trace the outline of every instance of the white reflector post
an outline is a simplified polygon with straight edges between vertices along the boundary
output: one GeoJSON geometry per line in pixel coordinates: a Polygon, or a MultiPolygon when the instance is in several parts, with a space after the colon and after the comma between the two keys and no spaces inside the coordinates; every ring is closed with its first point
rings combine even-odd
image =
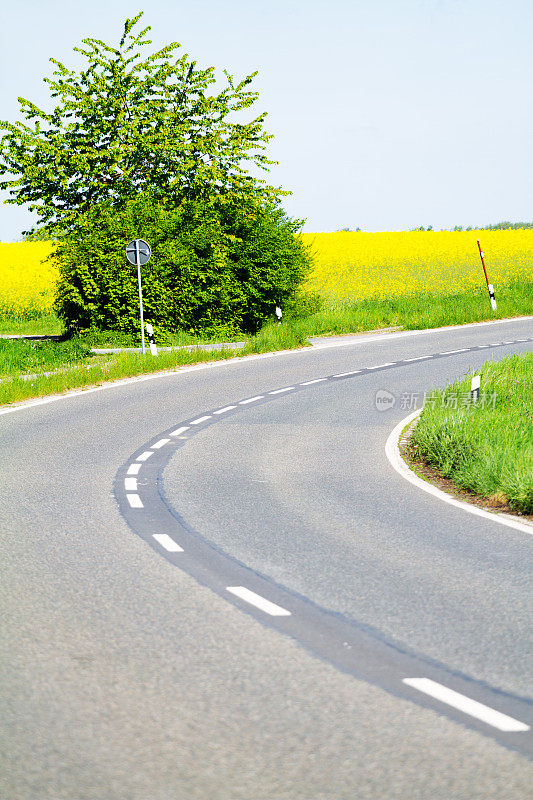
{"type": "Polygon", "coordinates": [[[493,285],[489,283],[489,281],[484,259],[484,253],[481,248],[480,242],[481,241],[477,240],[477,244],[483,268],[490,299],[492,309],[495,310],[497,309],[496,303],[493,285]]]}
{"type": "Polygon", "coordinates": [[[158,354],[153,331],[153,327],[150,323],[146,323],[146,329],[148,334],[149,340],[150,351],[152,356],[157,356],[158,354]]]}
{"type": "Polygon", "coordinates": [[[477,375],[472,378],[471,383],[471,402],[476,403],[479,398],[480,381],[480,377],[481,376],[477,375]]]}

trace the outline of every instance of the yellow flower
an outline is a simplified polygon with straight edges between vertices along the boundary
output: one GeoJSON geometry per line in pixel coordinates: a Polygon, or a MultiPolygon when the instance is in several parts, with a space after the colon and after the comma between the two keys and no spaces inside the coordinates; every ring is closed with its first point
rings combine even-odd
{"type": "Polygon", "coordinates": [[[44,261],[51,252],[52,246],[50,242],[24,242],[20,243],[0,243],[0,306],[5,304],[21,311],[31,308],[47,313],[51,310],[54,297],[55,286],[59,277],[57,268],[44,261]]]}

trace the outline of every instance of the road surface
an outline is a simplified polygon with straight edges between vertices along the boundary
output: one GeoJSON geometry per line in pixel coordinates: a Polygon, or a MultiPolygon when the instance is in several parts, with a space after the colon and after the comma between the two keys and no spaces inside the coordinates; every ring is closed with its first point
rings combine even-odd
{"type": "Polygon", "coordinates": [[[2,435],[0,509],[2,540],[2,762],[0,796],[6,800],[193,800],[276,800],[529,798],[532,712],[528,674],[528,596],[532,538],[528,533],[470,515],[418,490],[395,472],[384,453],[391,429],[432,390],[490,359],[533,349],[531,319],[437,331],[348,338],[300,351],[222,363],[122,384],[12,411],[0,417],[2,435]],[[386,410],[375,403],[378,391],[393,397],[386,410]]]}

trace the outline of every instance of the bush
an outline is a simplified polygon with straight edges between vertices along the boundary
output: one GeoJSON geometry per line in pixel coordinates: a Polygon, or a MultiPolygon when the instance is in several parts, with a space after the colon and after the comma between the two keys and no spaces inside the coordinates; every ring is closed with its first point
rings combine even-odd
{"type": "Polygon", "coordinates": [[[279,206],[233,205],[226,201],[195,200],[174,208],[166,208],[142,194],[118,211],[105,204],[96,206],[78,218],[75,230],[56,245],[53,257],[58,263],[60,274],[55,309],[71,333],[89,329],[134,332],[139,330],[139,306],[136,268],[125,260],[126,243],[138,237],[148,241],[152,249],[152,259],[142,270],[144,316],[158,330],[179,330],[198,335],[255,333],[265,319],[273,315],[275,307],[290,302],[311,266],[309,252],[296,235],[301,223],[287,217],[279,206]]]}

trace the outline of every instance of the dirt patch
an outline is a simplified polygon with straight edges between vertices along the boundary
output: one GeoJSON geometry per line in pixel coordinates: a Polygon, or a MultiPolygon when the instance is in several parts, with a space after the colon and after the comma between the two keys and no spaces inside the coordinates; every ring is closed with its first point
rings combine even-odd
{"type": "Polygon", "coordinates": [[[533,515],[523,514],[510,507],[505,496],[498,494],[488,497],[482,497],[459,487],[450,479],[442,476],[435,467],[428,464],[421,458],[412,442],[412,432],[417,422],[416,418],[404,432],[399,442],[399,450],[402,457],[410,468],[419,476],[456,499],[476,506],[481,509],[495,513],[500,513],[513,516],[517,521],[527,521],[533,523],[533,515]]]}

